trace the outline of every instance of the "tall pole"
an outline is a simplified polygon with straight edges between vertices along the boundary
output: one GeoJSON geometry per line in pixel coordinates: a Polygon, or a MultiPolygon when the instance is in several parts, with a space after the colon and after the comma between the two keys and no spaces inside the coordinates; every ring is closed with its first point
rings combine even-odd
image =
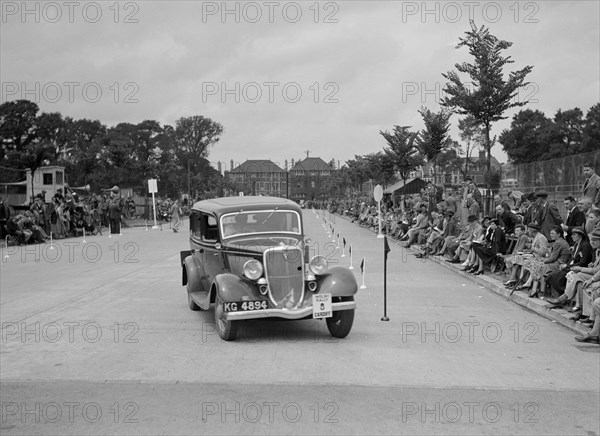
{"type": "Polygon", "coordinates": [[[190,173],[190,162],[188,158],[187,165],[187,170],[188,192],[188,201],[191,202],[191,192],[190,173]]]}

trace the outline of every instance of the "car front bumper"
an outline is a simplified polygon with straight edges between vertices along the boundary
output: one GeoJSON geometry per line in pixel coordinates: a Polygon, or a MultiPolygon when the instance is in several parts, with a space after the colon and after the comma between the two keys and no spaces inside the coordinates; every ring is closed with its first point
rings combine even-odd
{"type": "MultiPolygon", "coordinates": [[[[312,315],[313,311],[313,306],[303,308],[287,310],[288,309],[266,309],[247,311],[226,312],[225,315],[227,321],[245,320],[272,317],[288,319],[301,319],[312,315]]],[[[356,303],[353,301],[347,301],[343,302],[336,302],[332,303],[332,311],[352,310],[356,308],[356,303]]]]}

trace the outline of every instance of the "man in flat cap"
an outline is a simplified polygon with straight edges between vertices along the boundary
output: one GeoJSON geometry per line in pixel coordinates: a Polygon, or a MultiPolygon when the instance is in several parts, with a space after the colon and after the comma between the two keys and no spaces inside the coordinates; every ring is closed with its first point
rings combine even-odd
{"type": "Polygon", "coordinates": [[[557,207],[547,201],[548,195],[546,191],[540,190],[535,193],[536,201],[533,213],[533,222],[540,226],[542,234],[548,239],[550,240],[550,231],[556,226],[560,226],[563,222],[557,207]]]}

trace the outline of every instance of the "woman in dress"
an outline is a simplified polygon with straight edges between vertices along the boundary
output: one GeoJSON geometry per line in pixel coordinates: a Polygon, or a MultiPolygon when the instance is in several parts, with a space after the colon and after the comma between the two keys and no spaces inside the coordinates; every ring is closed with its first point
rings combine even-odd
{"type": "Polygon", "coordinates": [[[517,240],[510,255],[506,256],[504,260],[506,266],[510,271],[510,279],[503,285],[506,287],[511,287],[517,283],[517,277],[521,269],[523,258],[522,253],[531,248],[531,239],[527,234],[525,225],[521,224],[516,224],[514,231],[517,240]]]}
{"type": "Polygon", "coordinates": [[[560,270],[560,265],[567,263],[571,255],[569,246],[564,237],[563,229],[559,226],[554,226],[550,232],[550,236],[554,243],[550,253],[546,258],[534,260],[529,264],[528,268],[530,272],[530,277],[525,286],[532,286],[528,297],[533,298],[538,296],[538,286],[541,284],[542,293],[545,290],[546,278],[551,274],[560,270]]]}
{"type": "MultiPolygon", "coordinates": [[[[548,249],[548,242],[546,237],[541,232],[541,227],[535,223],[531,223],[527,226],[532,240],[530,250],[524,250],[521,254],[513,255],[512,260],[513,265],[517,265],[521,267],[521,282],[525,281],[525,275],[529,272],[529,267],[532,262],[536,262],[542,259],[546,256],[548,249]]],[[[516,286],[515,290],[529,290],[531,285],[527,279],[527,283],[516,286]]]]}

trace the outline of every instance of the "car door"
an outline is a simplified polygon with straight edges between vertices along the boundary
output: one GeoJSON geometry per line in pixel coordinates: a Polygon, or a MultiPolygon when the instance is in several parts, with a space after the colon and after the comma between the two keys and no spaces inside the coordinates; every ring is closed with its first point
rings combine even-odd
{"type": "Polygon", "coordinates": [[[200,217],[201,231],[201,245],[203,249],[204,253],[198,253],[202,258],[203,268],[204,270],[201,279],[203,289],[209,291],[215,277],[225,271],[224,262],[224,257],[218,231],[218,222],[215,216],[209,213],[201,213],[200,217]]]}

